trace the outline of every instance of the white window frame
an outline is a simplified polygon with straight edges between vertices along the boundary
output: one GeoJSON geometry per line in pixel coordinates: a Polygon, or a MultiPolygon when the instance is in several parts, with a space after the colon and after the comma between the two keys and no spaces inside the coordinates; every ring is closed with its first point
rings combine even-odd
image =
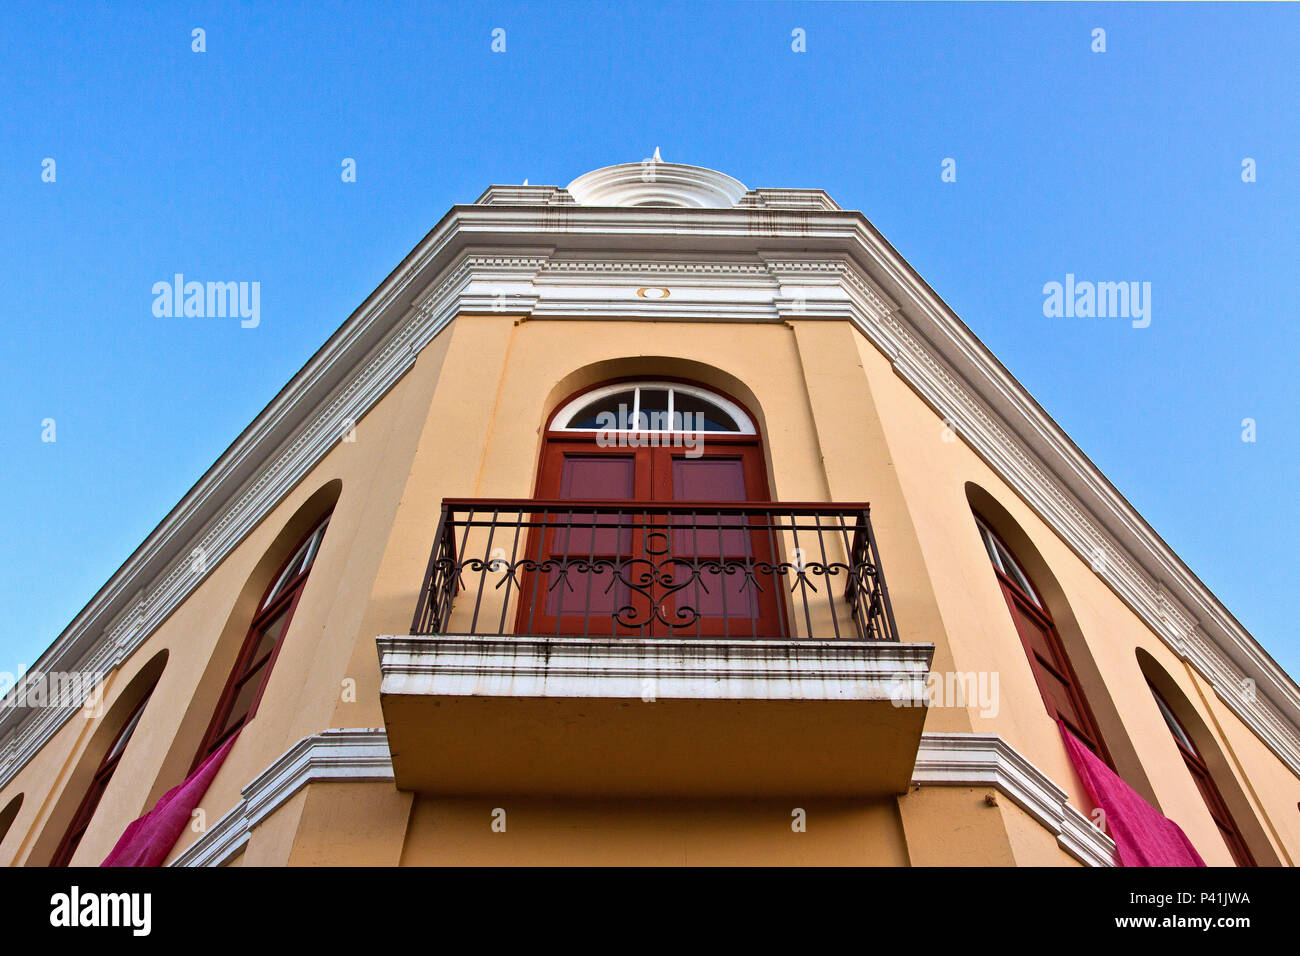
{"type": "Polygon", "coordinates": [[[261,609],[268,607],[282,592],[284,585],[299,574],[303,569],[313,563],[333,513],[323,519],[296,551],[284,569],[262,604],[261,609]]]}
{"type": "Polygon", "coordinates": [[[1040,610],[1046,610],[1042,600],[1034,589],[1027,575],[1018,560],[1000,540],[996,534],[983,520],[976,516],[980,534],[986,549],[996,568],[1018,585],[1040,610]]]}
{"type": "Polygon", "coordinates": [[[568,423],[576,413],[605,397],[622,392],[633,391],[634,399],[632,419],[638,421],[640,412],[640,393],[642,389],[668,390],[668,421],[673,421],[675,394],[682,393],[714,404],[737,424],[739,431],[703,432],[699,434],[731,435],[756,435],[756,429],[749,416],[735,403],[712,391],[696,386],[676,382],[655,380],[639,380],[612,384],[585,392],[571,400],[557,412],[552,421],[551,431],[585,433],[598,431],[623,432],[682,433],[680,429],[603,429],[570,427],[568,423]]]}

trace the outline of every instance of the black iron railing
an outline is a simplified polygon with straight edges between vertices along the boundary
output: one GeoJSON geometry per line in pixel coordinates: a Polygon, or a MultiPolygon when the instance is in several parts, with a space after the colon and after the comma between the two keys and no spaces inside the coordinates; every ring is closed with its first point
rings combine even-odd
{"type": "Polygon", "coordinates": [[[509,499],[446,499],[412,626],[412,635],[435,634],[849,639],[897,641],[898,637],[867,505],[678,502],[670,503],[509,499]]]}

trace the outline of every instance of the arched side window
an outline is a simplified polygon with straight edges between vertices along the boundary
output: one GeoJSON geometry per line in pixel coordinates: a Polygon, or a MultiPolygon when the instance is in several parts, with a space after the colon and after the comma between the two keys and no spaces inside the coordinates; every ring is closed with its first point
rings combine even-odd
{"type": "Polygon", "coordinates": [[[1189,734],[1160,693],[1149,683],[1150,688],[1158,708],[1168,727],[1212,817],[1238,866],[1256,866],[1255,861],[1248,848],[1241,832],[1233,819],[1221,794],[1211,776],[1206,763],[1189,734]]]}
{"type": "Polygon", "coordinates": [[[262,598],[192,766],[196,767],[253,718],[270,673],[318,553],[330,519],[327,514],[293,550],[290,557],[271,579],[271,584],[262,598]]]}
{"type": "Polygon", "coordinates": [[[566,432],[574,431],[701,432],[755,435],[756,431],[750,418],[740,406],[720,395],[700,387],[672,381],[639,381],[612,384],[580,395],[558,410],[554,417],[550,430],[566,432]]]}
{"type": "Polygon", "coordinates": [[[1088,705],[1049,611],[1021,564],[1002,540],[983,519],[976,515],[979,532],[993,566],[1047,710],[1053,718],[1062,720],[1075,736],[1107,763],[1111,761],[1092,713],[1088,705]]]}
{"type": "Polygon", "coordinates": [[[108,786],[133,733],[138,725],[151,695],[152,688],[135,707],[115,736],[100,762],[92,777],[90,785],[61,840],[50,863],[52,867],[66,867],[79,845],[108,786]]]}

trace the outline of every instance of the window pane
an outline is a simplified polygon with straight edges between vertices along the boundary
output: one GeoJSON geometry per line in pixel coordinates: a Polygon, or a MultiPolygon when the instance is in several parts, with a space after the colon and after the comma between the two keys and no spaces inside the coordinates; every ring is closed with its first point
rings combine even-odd
{"type": "Polygon", "coordinates": [[[308,544],[307,553],[302,564],[302,569],[305,569],[313,563],[319,551],[324,535],[329,523],[329,519],[327,518],[313,534],[308,544]]]}
{"type": "Polygon", "coordinates": [[[266,671],[265,662],[252,671],[244,680],[238,690],[229,714],[224,722],[219,736],[223,736],[233,725],[244,719],[250,709],[259,689],[266,671]]]}
{"type": "Polygon", "coordinates": [[[287,564],[263,603],[262,608],[267,607],[284,592],[287,585],[298,575],[307,569],[314,561],[330,520],[328,516],[317,529],[301,544],[287,564]]]}
{"type": "Polygon", "coordinates": [[[733,418],[715,404],[706,400],[678,390],[674,390],[674,425],[679,430],[692,431],[739,432],[740,428],[733,418]]]}
{"type": "Polygon", "coordinates": [[[144,711],[144,705],[147,701],[147,697],[137,708],[118,735],[103,761],[104,764],[117,757],[124,750],[141,718],[144,711]]]}
{"type": "Polygon", "coordinates": [[[287,564],[276,583],[269,593],[262,606],[263,608],[267,607],[278,597],[282,594],[289,583],[301,570],[305,556],[311,544],[310,540],[301,545],[287,564]]]}
{"type": "Polygon", "coordinates": [[[668,417],[668,403],[669,397],[667,389],[639,388],[640,416],[637,427],[642,430],[659,431],[672,430],[673,423],[668,417]]]}
{"type": "Polygon", "coordinates": [[[1199,756],[1199,752],[1163,698],[1152,688],[1153,696],[1164,719],[1175,738],[1185,746],[1192,753],[1199,756]]]}
{"type": "Polygon", "coordinates": [[[270,653],[282,634],[289,609],[287,607],[274,617],[261,629],[254,649],[245,662],[244,667],[250,667],[257,663],[270,653]]]}
{"type": "Polygon", "coordinates": [[[978,524],[980,535],[990,559],[996,568],[1006,573],[991,533],[982,523],[978,524]]]}
{"type": "Polygon", "coordinates": [[[995,537],[990,536],[990,540],[1000,560],[999,562],[1002,569],[1033,601],[1039,608],[1043,607],[1042,603],[1029,581],[1028,577],[1010,551],[995,537]]]}
{"type": "Polygon", "coordinates": [[[571,416],[568,425],[562,426],[573,429],[587,429],[610,428],[611,422],[616,429],[626,429],[630,427],[630,421],[635,405],[635,396],[633,390],[627,390],[610,395],[589,403],[571,416]],[[602,412],[614,417],[601,418],[602,412]]]}

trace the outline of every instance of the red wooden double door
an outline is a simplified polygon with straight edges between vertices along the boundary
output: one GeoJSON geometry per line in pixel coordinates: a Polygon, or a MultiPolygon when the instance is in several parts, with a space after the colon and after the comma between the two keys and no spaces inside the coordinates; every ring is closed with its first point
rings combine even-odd
{"type": "Polygon", "coordinates": [[[580,510],[548,512],[543,527],[531,531],[528,556],[550,561],[551,566],[523,576],[517,628],[520,633],[572,635],[776,637],[783,633],[783,601],[769,567],[776,559],[777,540],[766,516],[710,513],[708,503],[762,502],[769,499],[761,446],[755,436],[709,436],[702,452],[663,444],[658,447],[604,447],[584,436],[550,435],[542,455],[536,498],[628,506],[616,514],[580,510]],[[637,512],[637,503],[702,505],[660,515],[637,512]]]}

